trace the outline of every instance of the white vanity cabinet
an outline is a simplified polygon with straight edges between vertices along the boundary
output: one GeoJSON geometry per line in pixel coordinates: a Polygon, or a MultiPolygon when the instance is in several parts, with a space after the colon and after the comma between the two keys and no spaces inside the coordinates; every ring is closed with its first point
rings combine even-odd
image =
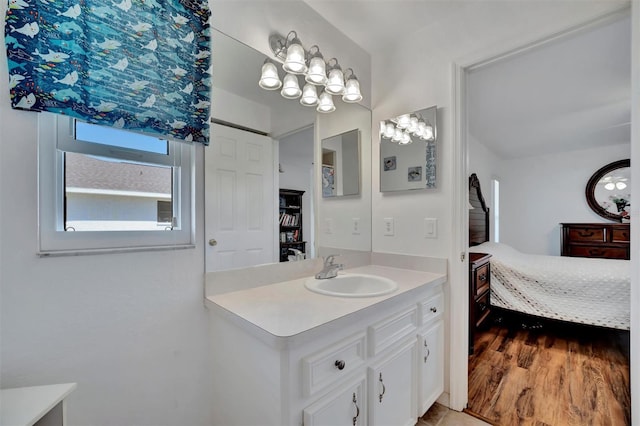
{"type": "MultiPolygon", "coordinates": [[[[350,313],[295,334],[278,336],[270,333],[254,320],[233,312],[225,298],[210,299],[210,326],[212,343],[213,381],[212,416],[214,425],[307,426],[366,425],[385,426],[415,425],[425,403],[438,397],[442,391],[443,358],[442,317],[443,309],[442,280],[419,286],[390,297],[380,299],[350,313]],[[431,353],[423,367],[425,340],[431,353]],[[439,302],[436,313],[429,311],[435,301],[439,302]]],[[[351,303],[362,303],[329,296],[312,295],[315,303],[326,303],[332,306],[351,303]]],[[[302,316],[315,316],[317,312],[303,308],[297,303],[291,308],[302,316]]],[[[280,324],[297,319],[278,311],[280,324]]],[[[237,294],[245,304],[252,294],[237,294]]],[[[262,289],[264,297],[273,297],[273,290],[262,289]]],[[[256,298],[258,305],[269,303],[256,298]]]]}

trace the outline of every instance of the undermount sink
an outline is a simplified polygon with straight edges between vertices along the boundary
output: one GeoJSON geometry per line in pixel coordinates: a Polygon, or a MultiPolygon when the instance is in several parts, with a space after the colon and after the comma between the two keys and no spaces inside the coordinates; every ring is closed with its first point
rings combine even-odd
{"type": "Polygon", "coordinates": [[[305,286],[308,290],[325,295],[344,297],[371,297],[385,295],[396,291],[398,287],[397,283],[387,278],[372,275],[362,274],[346,274],[327,279],[320,279],[310,278],[305,282],[305,286]]]}

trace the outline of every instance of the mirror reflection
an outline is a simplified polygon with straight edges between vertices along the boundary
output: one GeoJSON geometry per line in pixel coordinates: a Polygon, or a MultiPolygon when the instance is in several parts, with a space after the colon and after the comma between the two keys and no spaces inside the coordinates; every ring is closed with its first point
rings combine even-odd
{"type": "MultiPolygon", "coordinates": [[[[318,114],[314,108],[305,107],[298,101],[283,98],[278,91],[266,91],[259,87],[260,72],[267,56],[212,28],[212,42],[215,46],[213,64],[212,136],[210,145],[205,151],[205,240],[209,242],[206,247],[206,272],[246,267],[261,264],[315,257],[319,245],[348,248],[370,247],[370,197],[363,198],[358,204],[349,206],[362,223],[356,244],[349,238],[352,234],[340,233],[344,238],[336,245],[324,235],[326,241],[320,241],[316,230],[323,219],[324,212],[319,204],[321,200],[320,165],[320,139],[341,134],[350,129],[371,128],[370,111],[358,104],[343,104],[339,98],[333,99],[340,106],[333,114],[318,114]],[[280,208],[281,190],[300,194],[299,200],[287,203],[288,229],[282,226],[283,212],[280,208]],[[369,243],[361,244],[365,238],[369,243]],[[354,110],[363,111],[357,115],[354,110]]],[[[342,208],[339,196],[333,207],[334,213],[342,208]]],[[[332,218],[337,231],[341,226],[341,218],[332,218]]]]}
{"type": "Polygon", "coordinates": [[[629,219],[631,200],[630,160],[627,159],[614,162],[607,165],[598,170],[590,179],[587,185],[586,191],[587,201],[593,211],[605,218],[620,221],[625,221],[629,219]]]}
{"type": "Polygon", "coordinates": [[[437,188],[436,173],[437,158],[436,154],[437,132],[436,124],[437,116],[437,106],[406,114],[381,122],[380,126],[380,192],[425,189],[437,188]]]}
{"type": "Polygon", "coordinates": [[[322,139],[322,198],[358,195],[360,190],[360,133],[357,128],[348,132],[328,138],[322,139]]]}

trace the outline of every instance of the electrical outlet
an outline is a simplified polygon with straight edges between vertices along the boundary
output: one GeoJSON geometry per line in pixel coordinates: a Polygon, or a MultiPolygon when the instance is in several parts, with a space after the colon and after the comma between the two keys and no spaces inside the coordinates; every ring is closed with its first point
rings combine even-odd
{"type": "Polygon", "coordinates": [[[333,234],[333,223],[332,219],[325,219],[325,234],[333,234]]]}
{"type": "Polygon", "coordinates": [[[352,234],[355,235],[359,235],[360,233],[360,218],[352,218],[352,234]]]}
{"type": "Polygon", "coordinates": [[[385,218],[383,219],[384,225],[384,231],[383,235],[388,236],[393,236],[394,234],[394,218],[390,217],[389,218],[385,218]]]}
{"type": "Polygon", "coordinates": [[[424,218],[424,222],[425,238],[437,238],[437,219],[433,218],[424,218]]]}

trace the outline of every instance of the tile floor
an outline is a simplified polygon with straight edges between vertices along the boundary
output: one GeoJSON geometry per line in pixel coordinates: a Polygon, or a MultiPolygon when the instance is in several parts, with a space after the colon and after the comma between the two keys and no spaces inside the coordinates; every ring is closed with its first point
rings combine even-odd
{"type": "Polygon", "coordinates": [[[450,410],[446,407],[437,403],[436,402],[418,422],[415,426],[489,426],[489,424],[467,414],[450,410]]]}

